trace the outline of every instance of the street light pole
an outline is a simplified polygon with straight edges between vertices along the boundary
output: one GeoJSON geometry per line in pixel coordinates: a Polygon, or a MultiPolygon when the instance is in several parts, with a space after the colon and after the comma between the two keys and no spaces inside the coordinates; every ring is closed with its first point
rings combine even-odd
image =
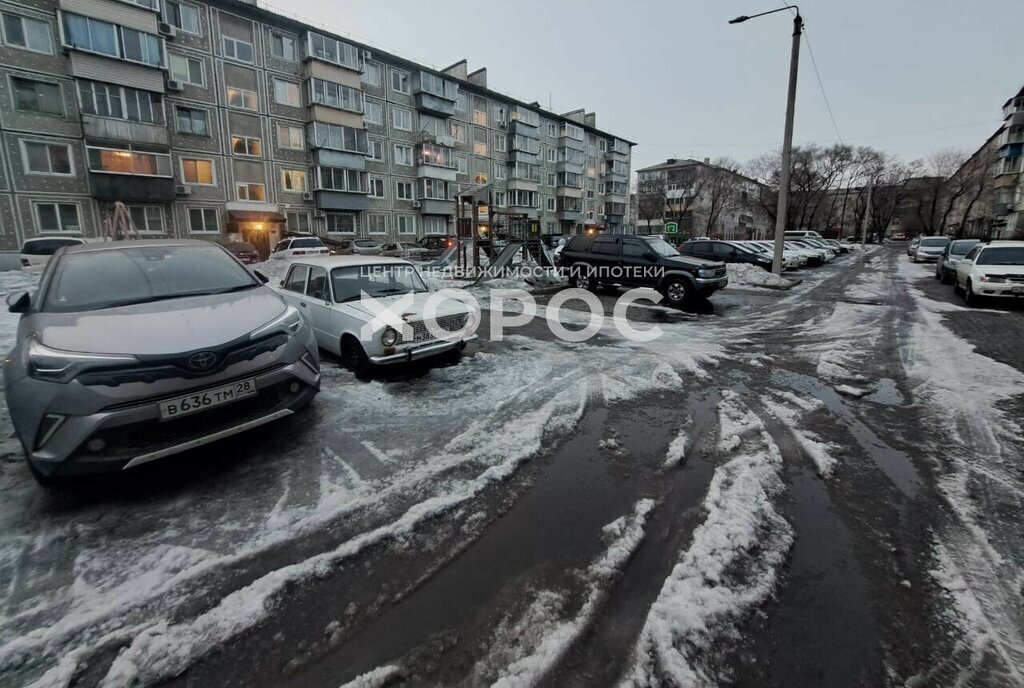
{"type": "Polygon", "coordinates": [[[793,26],[791,57],[780,176],[772,272],[778,276],[782,273],[784,246],[784,235],[786,230],[789,198],[791,154],[794,122],[794,116],[800,45],[803,23],[797,5],[788,5],[781,8],[750,16],[741,16],[729,21],[730,24],[741,23],[750,19],[790,9],[796,9],[793,26]]]}

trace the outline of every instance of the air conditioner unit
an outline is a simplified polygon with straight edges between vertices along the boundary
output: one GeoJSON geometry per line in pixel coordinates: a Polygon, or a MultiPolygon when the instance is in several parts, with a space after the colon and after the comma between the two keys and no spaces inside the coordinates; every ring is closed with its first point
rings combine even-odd
{"type": "Polygon", "coordinates": [[[176,195],[184,196],[191,195],[192,190],[190,185],[176,185],[175,190],[176,195]]]}
{"type": "Polygon", "coordinates": [[[303,200],[307,201],[311,201],[314,197],[312,192],[304,192],[302,195],[303,200]]]}
{"type": "Polygon", "coordinates": [[[313,214],[314,217],[318,218],[322,218],[326,217],[326,215],[325,211],[321,210],[315,210],[313,214]]]}
{"type": "Polygon", "coordinates": [[[168,79],[166,83],[167,90],[179,92],[183,90],[183,85],[180,81],[172,79],[168,79]]]}
{"type": "Polygon", "coordinates": [[[168,22],[158,22],[158,32],[163,35],[169,39],[173,40],[176,36],[176,27],[168,22]]]}
{"type": "Polygon", "coordinates": [[[416,200],[412,201],[412,208],[417,209],[421,208],[421,203],[419,200],[416,200]]]}

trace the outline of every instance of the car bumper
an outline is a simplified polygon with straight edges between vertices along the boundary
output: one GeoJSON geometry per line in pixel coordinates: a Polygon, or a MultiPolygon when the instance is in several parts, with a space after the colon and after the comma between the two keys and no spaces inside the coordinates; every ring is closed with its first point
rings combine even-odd
{"type": "Polygon", "coordinates": [[[1024,298],[1024,284],[1018,283],[990,283],[981,282],[973,284],[973,290],[976,295],[987,297],[1024,298]]]}
{"type": "Polygon", "coordinates": [[[917,253],[915,257],[919,262],[937,262],[941,254],[937,254],[917,253]]]}
{"type": "Polygon", "coordinates": [[[444,341],[429,343],[419,347],[411,347],[402,351],[391,354],[374,355],[367,358],[375,365],[387,365],[407,363],[439,355],[457,349],[463,349],[468,342],[477,339],[475,334],[460,340],[452,341],[444,341]]]}
{"type": "Polygon", "coordinates": [[[717,278],[697,278],[694,280],[696,284],[696,291],[703,293],[710,293],[723,288],[728,284],[728,277],[719,277],[717,278]]]}

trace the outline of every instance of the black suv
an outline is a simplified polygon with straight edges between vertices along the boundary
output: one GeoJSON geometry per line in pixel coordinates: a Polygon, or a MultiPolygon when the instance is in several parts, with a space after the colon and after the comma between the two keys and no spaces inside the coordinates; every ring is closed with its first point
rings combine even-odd
{"type": "Polygon", "coordinates": [[[677,306],[698,297],[705,298],[728,283],[725,264],[680,255],[676,249],[659,237],[646,240],[631,236],[601,235],[594,237],[575,235],[555,258],[561,272],[568,276],[572,285],[584,289],[596,289],[601,286],[618,285],[632,287],[649,287],[659,290],[669,303],[677,306]]]}
{"type": "Polygon", "coordinates": [[[710,240],[694,240],[680,244],[677,248],[682,254],[712,260],[717,260],[728,263],[747,263],[757,265],[770,271],[772,267],[772,259],[763,254],[757,253],[724,241],[710,240]]]}

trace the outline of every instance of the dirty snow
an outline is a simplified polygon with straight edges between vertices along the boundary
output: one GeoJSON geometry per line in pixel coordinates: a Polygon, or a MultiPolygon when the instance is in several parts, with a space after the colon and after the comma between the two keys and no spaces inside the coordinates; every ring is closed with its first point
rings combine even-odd
{"type": "MultiPolygon", "coordinates": [[[[787,404],[778,402],[769,397],[762,397],[761,401],[768,410],[787,425],[793,437],[807,456],[812,460],[819,476],[827,478],[831,476],[837,462],[834,456],[835,450],[831,445],[822,441],[817,435],[800,427],[800,411],[787,404]]],[[[794,399],[800,399],[791,394],[785,395],[794,399]]]]}
{"type": "Polygon", "coordinates": [[[689,447],[689,434],[685,429],[681,429],[670,443],[666,455],[665,463],[666,467],[672,467],[678,465],[685,457],[689,447]]]}
{"type": "Polygon", "coordinates": [[[394,681],[402,675],[402,671],[399,666],[391,665],[379,667],[363,674],[340,687],[343,688],[381,688],[389,684],[394,681]]]}
{"type": "Polygon", "coordinates": [[[728,274],[729,286],[748,286],[789,288],[793,286],[794,282],[755,265],[742,263],[727,263],[726,266],[728,274]]]}
{"type": "Polygon", "coordinates": [[[848,385],[838,385],[834,387],[835,391],[842,395],[854,398],[860,398],[868,394],[868,391],[866,390],[848,385]]]}

